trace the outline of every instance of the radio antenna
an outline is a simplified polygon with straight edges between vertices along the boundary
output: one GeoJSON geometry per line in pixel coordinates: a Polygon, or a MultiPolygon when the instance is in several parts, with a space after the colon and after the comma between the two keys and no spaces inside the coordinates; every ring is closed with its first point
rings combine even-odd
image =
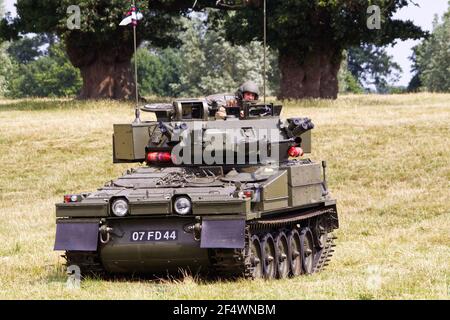
{"type": "Polygon", "coordinates": [[[264,0],[264,6],[263,10],[264,18],[264,34],[263,47],[264,52],[263,57],[263,98],[264,106],[266,103],[266,56],[267,36],[267,23],[266,4],[266,0],[264,0]]]}
{"type": "Polygon", "coordinates": [[[138,76],[137,71],[138,71],[137,62],[138,57],[137,56],[137,36],[136,34],[137,20],[136,11],[137,11],[136,7],[135,0],[133,0],[133,7],[135,11],[134,16],[136,20],[133,20],[133,31],[134,53],[134,60],[135,78],[135,97],[136,101],[135,114],[135,118],[134,122],[136,123],[140,123],[141,121],[140,117],[139,100],[138,76]]]}

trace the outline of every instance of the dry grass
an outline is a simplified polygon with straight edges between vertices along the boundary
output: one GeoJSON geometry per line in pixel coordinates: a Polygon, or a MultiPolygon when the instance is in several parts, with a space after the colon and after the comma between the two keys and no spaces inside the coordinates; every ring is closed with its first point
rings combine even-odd
{"type": "Polygon", "coordinates": [[[0,100],[0,290],[0,298],[49,299],[121,299],[126,298],[149,299],[313,299],[317,298],[370,299],[410,299],[449,299],[450,271],[450,146],[450,95],[418,94],[397,96],[346,96],[331,102],[315,101],[286,103],[285,116],[310,116],[316,124],[312,158],[327,159],[329,166],[329,183],[339,202],[341,225],[335,256],[327,270],[321,274],[280,281],[206,282],[188,277],[178,281],[154,281],[139,279],[106,280],[90,279],[83,282],[80,290],[66,289],[63,261],[52,249],[54,236],[54,203],[60,200],[64,193],[92,190],[124,171],[128,166],[112,164],[111,143],[112,123],[133,120],[132,105],[106,101],[85,103],[66,100],[0,100]]]}

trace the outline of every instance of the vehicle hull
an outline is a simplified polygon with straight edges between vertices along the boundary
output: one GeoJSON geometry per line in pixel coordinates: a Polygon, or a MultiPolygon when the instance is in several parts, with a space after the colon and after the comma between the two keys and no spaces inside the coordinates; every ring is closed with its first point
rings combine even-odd
{"type": "MultiPolygon", "coordinates": [[[[186,272],[190,274],[211,274],[239,276],[245,275],[248,266],[245,262],[249,253],[250,237],[258,237],[263,241],[269,234],[275,239],[279,233],[289,234],[295,230],[301,230],[312,227],[312,235],[316,232],[314,225],[320,218],[326,229],[324,233],[328,234],[338,227],[335,205],[327,207],[323,206],[284,214],[277,214],[272,218],[268,217],[246,221],[238,216],[206,217],[199,218],[193,217],[131,217],[123,219],[114,218],[102,219],[60,219],[57,223],[57,233],[55,248],[66,250],[69,264],[79,265],[84,273],[94,270],[116,274],[138,274],[165,275],[186,272]],[[67,225],[71,225],[72,236],[76,238],[97,238],[96,250],[88,251],[84,247],[74,248],[71,241],[70,246],[64,247],[65,239],[61,228],[67,229],[67,225]],[[91,227],[88,232],[85,225],[99,225],[98,231],[94,235],[91,227]],[[210,243],[207,238],[215,238],[210,243]]],[[[317,265],[324,255],[328,256],[330,252],[322,253],[318,248],[314,264],[317,265]]],[[[246,273],[252,277],[252,270],[246,273]]],[[[316,242],[315,247],[320,248],[316,242]]]]}

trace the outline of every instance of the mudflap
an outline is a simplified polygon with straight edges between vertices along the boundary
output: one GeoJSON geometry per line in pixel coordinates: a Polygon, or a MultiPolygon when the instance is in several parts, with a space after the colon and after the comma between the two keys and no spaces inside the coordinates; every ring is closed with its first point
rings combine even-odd
{"type": "Polygon", "coordinates": [[[56,233],[54,250],[73,251],[96,251],[98,246],[99,222],[98,220],[90,221],[83,220],[79,221],[75,220],[58,220],[56,226],[56,233]]]}
{"type": "Polygon", "coordinates": [[[245,228],[246,222],[244,218],[222,219],[211,219],[205,218],[202,220],[201,239],[200,247],[205,248],[242,249],[245,245],[245,228]]]}

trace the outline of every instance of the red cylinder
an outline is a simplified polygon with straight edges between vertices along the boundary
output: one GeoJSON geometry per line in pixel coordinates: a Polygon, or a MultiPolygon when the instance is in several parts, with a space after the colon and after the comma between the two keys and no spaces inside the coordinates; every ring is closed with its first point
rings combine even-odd
{"type": "Polygon", "coordinates": [[[293,146],[288,149],[288,155],[291,157],[299,157],[304,155],[302,148],[293,146]]]}
{"type": "Polygon", "coordinates": [[[170,152],[151,152],[147,154],[147,162],[152,163],[168,163],[172,161],[171,154],[170,152]]]}

